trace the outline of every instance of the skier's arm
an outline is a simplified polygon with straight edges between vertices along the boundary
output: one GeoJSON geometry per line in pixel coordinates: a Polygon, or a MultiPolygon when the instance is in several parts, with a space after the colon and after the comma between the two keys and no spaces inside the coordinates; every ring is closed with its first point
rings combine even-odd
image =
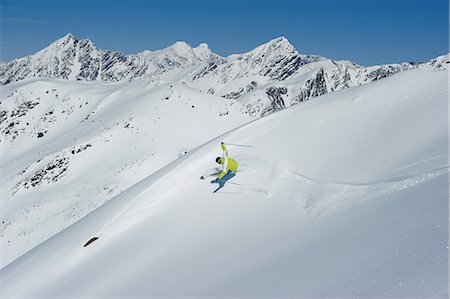
{"type": "Polygon", "coordinates": [[[223,157],[228,156],[228,152],[223,142],[221,143],[221,147],[223,151],[223,157]]]}

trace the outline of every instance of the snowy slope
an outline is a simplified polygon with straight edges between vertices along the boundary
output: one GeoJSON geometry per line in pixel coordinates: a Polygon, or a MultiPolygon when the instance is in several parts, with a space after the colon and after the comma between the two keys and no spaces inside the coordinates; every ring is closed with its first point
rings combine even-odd
{"type": "Polygon", "coordinates": [[[2,143],[0,173],[2,215],[1,234],[2,267],[49,237],[65,228],[140,180],[199,145],[214,137],[251,120],[249,116],[241,113],[242,106],[234,101],[224,102],[222,98],[211,95],[203,95],[192,89],[172,83],[155,81],[138,81],[116,84],[97,82],[76,82],[54,79],[33,79],[5,85],[0,93],[0,131],[2,143]]]}
{"type": "Polygon", "coordinates": [[[448,135],[447,108],[448,102],[447,71],[411,70],[366,85],[324,95],[318,100],[297,105],[242,126],[199,147],[131,187],[86,217],[16,260],[1,271],[0,276],[4,296],[64,297],[69,296],[143,296],[176,296],[207,297],[218,296],[363,297],[448,297],[448,135]],[[240,162],[239,172],[232,181],[241,185],[226,185],[221,193],[212,194],[213,185],[198,179],[200,175],[214,171],[214,158],[219,152],[220,140],[250,145],[254,148],[229,147],[231,155],[240,162]],[[93,236],[100,238],[86,247],[82,246],[93,236]]]}

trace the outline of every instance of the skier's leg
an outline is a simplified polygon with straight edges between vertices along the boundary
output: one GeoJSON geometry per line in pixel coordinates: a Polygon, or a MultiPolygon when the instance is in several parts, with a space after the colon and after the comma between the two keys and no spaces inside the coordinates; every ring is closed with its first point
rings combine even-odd
{"type": "Polygon", "coordinates": [[[216,192],[224,186],[227,181],[236,175],[233,171],[229,170],[226,175],[221,178],[222,179],[217,179],[217,181],[211,181],[219,184],[219,187],[215,190],[212,192],[214,193],[216,192]]]}
{"type": "Polygon", "coordinates": [[[235,173],[230,170],[229,170],[225,176],[221,178],[223,179],[220,179],[224,182],[228,181],[230,179],[235,176],[235,173]]]}
{"type": "Polygon", "coordinates": [[[224,186],[223,185],[221,186],[220,186],[215,190],[212,192],[215,193],[220,189],[224,186]]]}

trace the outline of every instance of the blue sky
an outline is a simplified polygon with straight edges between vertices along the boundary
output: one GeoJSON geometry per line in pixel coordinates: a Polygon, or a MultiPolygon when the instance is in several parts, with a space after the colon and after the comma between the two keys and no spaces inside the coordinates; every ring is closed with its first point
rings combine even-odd
{"type": "Polygon", "coordinates": [[[449,52],[449,7],[448,0],[227,0],[76,0],[0,0],[1,25],[0,32],[0,60],[6,61],[34,53],[71,31],[78,38],[90,38],[99,48],[120,51],[127,54],[164,48],[179,40],[185,41],[194,46],[205,41],[214,52],[225,56],[235,53],[243,53],[278,36],[285,36],[300,53],[321,55],[334,59],[347,59],[363,65],[369,65],[408,61],[424,61],[449,52]]]}

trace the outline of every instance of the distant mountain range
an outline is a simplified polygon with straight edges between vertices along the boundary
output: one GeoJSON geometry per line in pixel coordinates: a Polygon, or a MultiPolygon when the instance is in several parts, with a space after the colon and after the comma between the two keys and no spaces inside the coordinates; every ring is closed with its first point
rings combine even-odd
{"type": "Polygon", "coordinates": [[[154,51],[144,51],[137,54],[127,55],[117,52],[99,49],[90,39],[78,39],[69,33],[35,54],[14,60],[0,66],[0,84],[4,85],[13,82],[34,77],[57,78],[80,81],[104,81],[108,82],[131,81],[139,79],[172,81],[179,82],[203,92],[217,95],[230,99],[238,99],[251,114],[261,115],[333,91],[378,80],[402,71],[415,68],[446,68],[449,63],[449,55],[443,55],[424,63],[412,63],[412,62],[364,67],[346,60],[336,61],[321,56],[300,54],[285,37],[276,38],[246,53],[223,57],[211,51],[207,44],[203,43],[196,47],[192,47],[184,42],[177,42],[165,49],[154,51]]]}
{"type": "Polygon", "coordinates": [[[168,48],[157,51],[145,51],[135,55],[125,55],[119,52],[106,51],[98,48],[88,39],[77,39],[71,34],[67,34],[36,54],[13,60],[0,69],[0,82],[4,84],[32,77],[42,77],[89,81],[99,80],[104,81],[129,81],[139,78],[156,76],[175,70],[179,71],[203,63],[220,62],[224,59],[210,51],[205,43],[196,48],[192,48],[184,42],[178,42],[168,48]]]}

